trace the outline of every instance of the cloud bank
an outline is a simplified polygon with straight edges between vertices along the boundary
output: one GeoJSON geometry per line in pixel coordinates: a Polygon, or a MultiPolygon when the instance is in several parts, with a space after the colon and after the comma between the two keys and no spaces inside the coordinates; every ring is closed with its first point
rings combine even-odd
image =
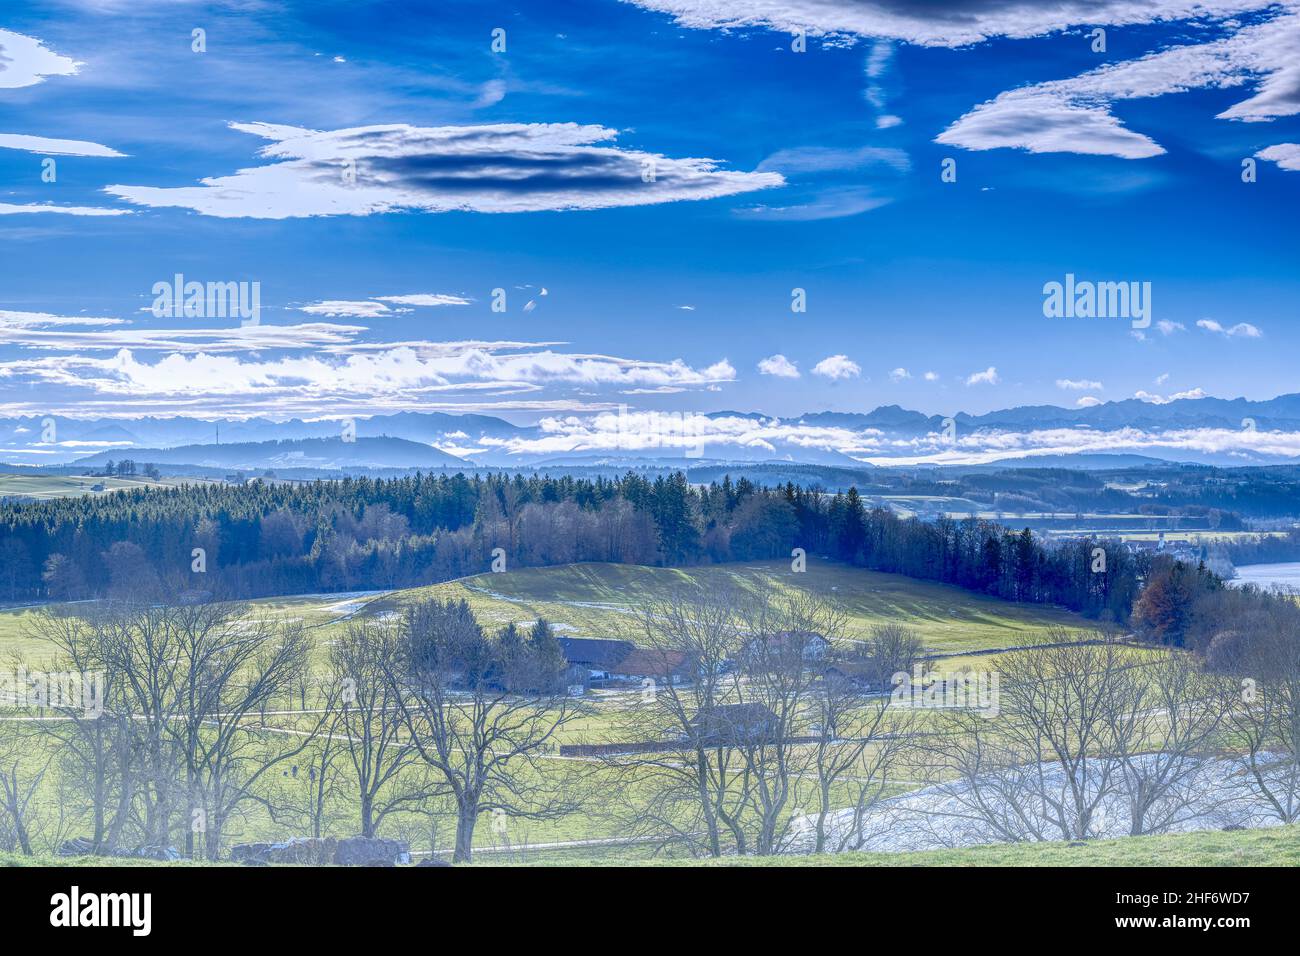
{"type": "Polygon", "coordinates": [[[417,211],[434,213],[458,211],[497,213],[597,209],[715,198],[781,186],[785,181],[778,172],[721,170],[713,159],[678,158],[607,145],[619,134],[601,126],[566,123],[505,124],[473,126],[417,127],[403,124],[320,131],[261,123],[232,123],[231,128],[271,141],[258,154],[274,163],[239,170],[233,175],[203,179],[200,186],[168,187],[110,185],[106,192],[140,206],[185,208],[214,217],[275,219],[417,211]]]}

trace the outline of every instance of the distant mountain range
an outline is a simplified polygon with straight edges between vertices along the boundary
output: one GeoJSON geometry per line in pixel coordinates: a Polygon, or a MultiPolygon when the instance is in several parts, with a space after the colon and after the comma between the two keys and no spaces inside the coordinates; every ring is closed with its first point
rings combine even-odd
{"type": "Polygon", "coordinates": [[[115,452],[103,452],[75,460],[75,464],[92,468],[102,468],[107,462],[130,458],[139,464],[150,463],[159,466],[189,465],[207,469],[259,470],[300,468],[329,471],[354,469],[439,468],[453,465],[466,466],[469,462],[427,444],[393,437],[360,437],[351,442],[334,437],[223,444],[184,445],[171,448],[132,449],[115,452]]]}
{"type": "Polygon", "coordinates": [[[784,419],[736,410],[695,414],[632,412],[625,419],[612,413],[560,416],[543,424],[519,425],[489,415],[407,412],[356,419],[356,440],[344,441],[339,421],[205,420],[186,418],[0,418],[0,464],[96,467],[123,457],[158,465],[251,470],[295,467],[322,470],[464,467],[556,467],[683,466],[713,463],[791,462],[842,467],[893,464],[1013,465],[1117,467],[1149,460],[1225,465],[1259,464],[1300,461],[1300,393],[1265,400],[1186,398],[1160,404],[1132,399],[1079,408],[1023,406],[981,414],[929,415],[890,404],[862,413],[821,411],[784,419]]]}

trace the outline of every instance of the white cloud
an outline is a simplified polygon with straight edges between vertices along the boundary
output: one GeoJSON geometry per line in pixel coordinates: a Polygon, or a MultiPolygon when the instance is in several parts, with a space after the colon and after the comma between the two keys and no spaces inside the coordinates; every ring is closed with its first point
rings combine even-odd
{"type": "Polygon", "coordinates": [[[940,433],[918,436],[890,436],[877,429],[853,429],[835,426],[812,426],[799,422],[743,416],[707,416],[688,412],[668,419],[652,410],[541,419],[542,435],[483,440],[483,445],[517,454],[548,454],[657,448],[678,449],[706,446],[711,456],[726,456],[728,449],[775,451],[778,445],[837,451],[856,459],[882,465],[933,464],[979,464],[1003,459],[1079,453],[1154,453],[1171,452],[1220,453],[1249,452],[1300,457],[1300,433],[1249,431],[1242,429],[1202,429],[1148,430],[1130,427],[1107,431],[1075,427],[1023,432],[984,430],[959,433],[955,442],[940,433]]]}
{"type": "Polygon", "coordinates": [[[1163,373],[1154,380],[1155,385],[1164,385],[1168,381],[1170,377],[1170,373],[1163,373]]]}
{"type": "Polygon", "coordinates": [[[1138,24],[1197,16],[1219,16],[1267,6],[1267,0],[1063,0],[1047,4],[1034,0],[952,0],[943,4],[929,3],[911,4],[885,0],[634,0],[636,5],[673,16],[682,27],[719,29],[764,28],[787,33],[803,30],[812,36],[847,37],[879,37],[932,46],[964,46],[995,37],[1025,38],[1044,35],[1073,26],[1138,24]]]}
{"type": "Polygon", "coordinates": [[[309,314],[328,317],[381,318],[412,311],[412,307],[434,307],[472,304],[472,299],[457,295],[438,293],[419,293],[413,294],[375,296],[365,300],[325,300],[300,306],[298,310],[309,314]],[[408,308],[391,309],[389,303],[393,305],[408,306],[408,308]]]}
{"type": "Polygon", "coordinates": [[[0,215],[37,214],[60,214],[64,215],[96,217],[101,216],[114,216],[131,214],[132,210],[116,209],[100,207],[66,206],[58,206],[50,204],[13,204],[0,202],[0,215]]]}
{"type": "Polygon", "coordinates": [[[1054,80],[1008,91],[968,112],[937,137],[935,142],[976,150],[1019,148],[1034,152],[1068,152],[1138,159],[1160,155],[1166,150],[1147,135],[1126,128],[1109,110],[1116,101],[1154,97],[1196,89],[1228,89],[1254,82],[1256,93],[1219,113],[1218,118],[1262,122],[1300,111],[1300,17],[1280,15],[1271,20],[1239,29],[1225,38],[1199,44],[1181,46],[1099,68],[1065,80],[1054,80]]]}
{"type": "Polygon", "coordinates": [[[0,148],[16,149],[46,155],[65,155],[85,157],[122,157],[126,155],[109,147],[87,141],[63,139],[56,139],[31,135],[0,133],[0,148]]]}
{"type": "Polygon", "coordinates": [[[890,373],[890,379],[895,382],[901,382],[911,378],[911,373],[905,368],[900,367],[893,369],[890,373]]]}
{"type": "Polygon", "coordinates": [[[478,95],[473,104],[474,108],[485,108],[497,104],[505,98],[507,91],[507,85],[504,79],[496,78],[487,81],[483,84],[478,95]]]}
{"type": "MultiPolygon", "coordinates": [[[[347,349],[382,348],[383,344],[369,346],[352,342],[355,334],[366,331],[363,327],[317,323],[282,326],[264,324],[218,328],[151,329],[130,327],[107,330],[67,330],[50,326],[118,324],[113,320],[78,320],[72,317],[54,317],[54,321],[29,320],[10,323],[0,322],[0,343],[39,349],[66,351],[115,351],[121,349],[136,349],[154,351],[215,353],[320,347],[341,350],[347,349]]],[[[21,316],[40,316],[40,313],[6,313],[21,316]]]]}
{"type": "Polygon", "coordinates": [[[52,52],[39,39],[5,30],[0,30],[0,89],[11,89],[29,86],[42,82],[46,76],[66,76],[76,74],[80,64],[68,57],[52,52]]]}
{"type": "Polygon", "coordinates": [[[1092,396],[1082,396],[1076,400],[1076,406],[1081,408],[1092,407],[1103,404],[1102,399],[1092,396]]]}
{"type": "Polygon", "coordinates": [[[1101,382],[1093,380],[1085,380],[1057,379],[1055,384],[1059,388],[1065,390],[1085,391],[1092,390],[1102,390],[1104,387],[1101,382]]]}
{"type": "Polygon", "coordinates": [[[233,123],[231,128],[270,140],[258,155],[276,162],[202,180],[202,185],[182,187],[111,185],[105,191],[138,205],[187,208],[211,216],[280,219],[294,217],[373,214],[402,211],[470,211],[495,213],[610,208],[729,196],[784,185],[780,173],[724,171],[712,159],[680,159],[606,145],[618,132],[599,126],[564,123],[510,124],[421,128],[403,124],[320,131],[261,123],[233,123]]]}
{"type": "Polygon", "coordinates": [[[775,354],[758,362],[757,368],[761,374],[785,378],[800,378],[800,373],[796,365],[781,354],[775,354]]]}
{"type": "Polygon", "coordinates": [[[1140,390],[1135,393],[1134,398],[1154,404],[1161,405],[1184,399],[1197,399],[1206,397],[1204,390],[1200,388],[1195,388],[1189,390],[1178,392],[1166,397],[1140,390]]]}
{"type": "Polygon", "coordinates": [[[876,118],[875,124],[877,129],[882,130],[892,128],[902,124],[903,122],[902,118],[894,114],[882,114],[876,118]]]}
{"type": "Polygon", "coordinates": [[[54,326],[111,326],[124,324],[124,320],[118,318],[98,317],[60,316],[48,313],[7,310],[0,309],[0,329],[25,329],[46,328],[54,326]]]}
{"type": "Polygon", "coordinates": [[[926,381],[931,382],[937,381],[940,377],[938,373],[933,371],[926,371],[923,376],[926,381]]]}
{"type": "Polygon", "coordinates": [[[833,381],[843,379],[858,377],[861,371],[860,366],[842,354],[837,354],[823,359],[813,367],[813,374],[827,378],[833,381]]]}
{"type": "Polygon", "coordinates": [[[979,384],[987,384],[994,385],[999,384],[1000,380],[998,373],[995,367],[990,366],[989,368],[982,372],[973,373],[966,378],[966,386],[971,386],[979,384]]]}
{"type": "Polygon", "coordinates": [[[1228,338],[1240,337],[1249,338],[1260,338],[1263,334],[1261,330],[1252,324],[1244,322],[1238,323],[1230,327],[1225,327],[1217,321],[1209,319],[1203,319],[1196,323],[1197,327],[1208,332],[1221,335],[1228,338]]]}
{"type": "Polygon", "coordinates": [[[1144,158],[1161,154],[1166,151],[1146,136],[1124,129],[1118,120],[1102,108],[1076,106],[1053,95],[1036,95],[1022,90],[1006,93],[965,115],[936,138],[936,142],[972,150],[986,150],[998,148],[1022,148],[1034,153],[1063,152],[1119,156],[1131,159],[1144,158]]]}
{"type": "Polygon", "coordinates": [[[1155,325],[1162,335],[1167,336],[1186,330],[1185,324],[1179,322],[1167,320],[1160,320],[1155,325]]]}
{"type": "Polygon", "coordinates": [[[382,302],[367,300],[325,300],[299,307],[299,311],[313,315],[328,317],[377,318],[392,314],[390,307],[382,302]]]}
{"type": "Polygon", "coordinates": [[[1290,143],[1281,143],[1266,148],[1256,153],[1256,157],[1275,162],[1281,169],[1291,171],[1300,171],[1300,144],[1290,143]]]}
{"type": "Polygon", "coordinates": [[[472,299],[457,295],[438,293],[422,293],[418,294],[379,296],[373,297],[381,301],[395,304],[422,307],[434,307],[452,305],[471,305],[472,299]]]}
{"type": "MultiPolygon", "coordinates": [[[[318,327],[278,327],[261,325],[224,331],[227,339],[211,339],[217,332],[205,330],[210,342],[172,342],[189,347],[155,358],[143,357],[127,345],[104,357],[65,354],[0,362],[0,382],[16,392],[35,386],[47,391],[110,400],[116,398],[158,402],[182,402],[194,408],[218,409],[240,415],[241,409],[274,406],[278,413],[316,413],[340,408],[423,408],[434,395],[461,392],[505,396],[537,392],[550,385],[606,386],[662,391],[713,387],[735,380],[735,369],[724,359],[706,367],[692,367],[680,359],[665,362],[557,351],[517,342],[359,343],[323,348],[316,352],[262,358],[271,349],[299,349],[321,335],[318,327]]],[[[142,341],[145,352],[182,331],[130,330],[79,333],[13,329],[0,325],[0,342],[45,335],[37,344],[62,349],[73,343],[85,350],[88,337],[105,349],[115,341],[142,341]]],[[[337,340],[339,327],[325,326],[337,340]]]]}
{"type": "Polygon", "coordinates": [[[892,59],[894,50],[892,44],[886,41],[879,40],[872,45],[864,66],[864,71],[869,78],[876,79],[885,73],[892,59]]]}

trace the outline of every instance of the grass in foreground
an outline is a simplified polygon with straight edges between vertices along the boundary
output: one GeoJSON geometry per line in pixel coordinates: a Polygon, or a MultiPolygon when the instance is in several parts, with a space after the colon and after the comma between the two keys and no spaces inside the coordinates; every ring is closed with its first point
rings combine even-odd
{"type": "MultiPolygon", "coordinates": [[[[609,848],[598,851],[528,851],[512,856],[479,854],[475,866],[530,866],[879,867],[916,866],[1003,867],[1067,866],[1078,867],[1212,866],[1300,866],[1300,823],[1286,826],[1230,832],[1213,831],[1086,842],[1082,844],[1048,843],[1003,845],[908,853],[854,853],[769,857],[732,857],[715,860],[656,859],[635,848],[609,848]]],[[[203,866],[195,863],[160,863],[146,860],[88,857],[23,856],[0,851],[0,866],[203,866]]]]}

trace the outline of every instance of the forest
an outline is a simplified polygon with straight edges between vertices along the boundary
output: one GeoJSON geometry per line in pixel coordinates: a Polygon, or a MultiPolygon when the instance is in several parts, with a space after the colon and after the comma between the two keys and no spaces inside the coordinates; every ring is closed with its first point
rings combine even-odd
{"type": "Polygon", "coordinates": [[[1012,600],[1059,605],[1102,621],[1127,622],[1149,557],[1092,538],[1056,544],[979,519],[922,521],[868,506],[855,489],[833,494],[791,483],[771,488],[727,476],[706,486],[691,485],[682,473],[650,479],[630,472],[621,479],[432,475],[306,483],[199,484],[5,505],[0,512],[0,596],[10,601],[130,596],[133,600],[189,592],[239,599],[285,594],[408,587],[489,571],[492,567],[533,567],[587,561],[677,565],[821,555],[875,570],[942,582],[1012,600]]]}

